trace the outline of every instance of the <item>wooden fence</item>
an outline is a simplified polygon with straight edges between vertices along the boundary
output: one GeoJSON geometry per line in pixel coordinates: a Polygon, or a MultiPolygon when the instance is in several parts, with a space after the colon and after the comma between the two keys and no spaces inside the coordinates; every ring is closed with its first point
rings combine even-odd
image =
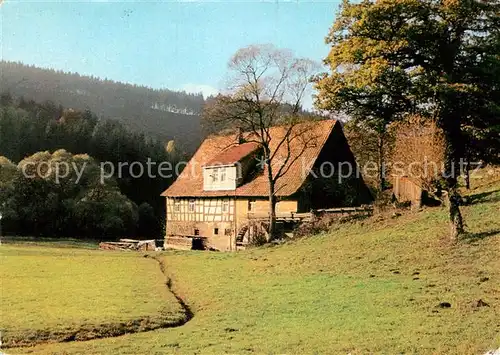
{"type": "MultiPolygon", "coordinates": [[[[354,207],[331,208],[327,209],[321,209],[313,210],[310,212],[301,213],[293,212],[284,212],[276,213],[276,217],[277,221],[294,222],[304,222],[311,221],[315,215],[316,216],[327,214],[350,214],[365,213],[369,214],[373,213],[373,206],[367,205],[366,206],[354,207]]],[[[266,220],[270,218],[269,213],[261,212],[248,212],[248,219],[255,220],[266,220]]]]}

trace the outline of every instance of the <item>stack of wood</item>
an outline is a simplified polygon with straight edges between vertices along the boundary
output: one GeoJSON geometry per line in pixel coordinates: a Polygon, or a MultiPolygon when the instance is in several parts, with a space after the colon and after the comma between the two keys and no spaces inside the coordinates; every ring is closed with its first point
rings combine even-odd
{"type": "Polygon", "coordinates": [[[123,250],[144,251],[153,251],[156,249],[156,245],[155,240],[141,240],[125,239],[121,239],[117,242],[103,242],[99,243],[99,248],[105,250],[123,250]]]}

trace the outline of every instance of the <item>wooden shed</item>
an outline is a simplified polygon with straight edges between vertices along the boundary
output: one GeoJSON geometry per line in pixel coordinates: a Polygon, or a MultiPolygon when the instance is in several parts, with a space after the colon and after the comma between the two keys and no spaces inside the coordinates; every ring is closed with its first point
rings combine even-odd
{"type": "Polygon", "coordinates": [[[394,196],[398,202],[402,203],[406,202],[410,202],[413,207],[421,207],[423,203],[424,196],[425,190],[414,180],[406,176],[395,176],[393,182],[393,192],[394,196]]]}

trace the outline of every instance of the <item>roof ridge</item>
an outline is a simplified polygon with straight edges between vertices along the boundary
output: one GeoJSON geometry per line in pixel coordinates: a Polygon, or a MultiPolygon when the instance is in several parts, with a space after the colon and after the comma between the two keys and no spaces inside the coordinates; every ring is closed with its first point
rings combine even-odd
{"type": "MultiPolygon", "coordinates": [[[[322,124],[328,122],[334,122],[334,124],[338,122],[338,120],[333,118],[328,118],[328,119],[306,120],[297,122],[296,124],[285,124],[287,123],[270,126],[269,129],[272,130],[277,128],[281,128],[289,126],[297,126],[305,124],[315,123],[318,124],[322,124]]],[[[223,137],[229,137],[236,136],[240,133],[239,132],[235,131],[231,131],[226,133],[220,132],[211,134],[206,137],[205,140],[223,137]]],[[[245,131],[241,132],[241,134],[245,135],[246,134],[253,134],[253,132],[251,131],[245,131]]]]}
{"type": "MultiPolygon", "coordinates": [[[[269,183],[266,176],[260,175],[233,190],[213,191],[203,191],[203,168],[223,152],[227,152],[230,147],[224,148],[225,145],[230,145],[237,135],[228,135],[210,136],[205,139],[172,185],[161,194],[162,196],[183,197],[206,197],[229,196],[267,196],[269,183]]],[[[305,124],[313,125],[306,132],[311,132],[318,138],[316,144],[294,150],[294,154],[298,155],[297,159],[288,162],[289,166],[286,172],[279,180],[277,187],[277,196],[289,196],[297,191],[303,184],[308,174],[299,174],[297,170],[304,169],[303,161],[307,162],[309,171],[318,158],[326,142],[331,135],[334,128],[339,121],[334,119],[316,121],[309,120],[293,126],[305,124]]],[[[287,149],[283,146],[278,144],[279,139],[270,142],[270,147],[272,151],[287,149]]],[[[270,132],[271,136],[280,134],[276,129],[283,126],[274,126],[270,132]]],[[[295,140],[297,149],[299,141],[295,140]]],[[[258,144],[256,142],[245,142],[250,143],[258,144]]],[[[233,144],[233,148],[239,147],[233,144]]],[[[240,158],[248,155],[244,154],[240,158]]]]}

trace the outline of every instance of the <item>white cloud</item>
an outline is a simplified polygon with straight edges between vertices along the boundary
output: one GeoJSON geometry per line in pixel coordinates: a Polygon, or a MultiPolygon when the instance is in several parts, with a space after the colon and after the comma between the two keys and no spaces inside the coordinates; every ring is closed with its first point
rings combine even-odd
{"type": "Polygon", "coordinates": [[[182,86],[181,90],[183,90],[189,93],[199,93],[201,92],[205,98],[206,98],[211,95],[216,95],[221,91],[217,89],[216,88],[209,85],[188,83],[182,86]]]}

